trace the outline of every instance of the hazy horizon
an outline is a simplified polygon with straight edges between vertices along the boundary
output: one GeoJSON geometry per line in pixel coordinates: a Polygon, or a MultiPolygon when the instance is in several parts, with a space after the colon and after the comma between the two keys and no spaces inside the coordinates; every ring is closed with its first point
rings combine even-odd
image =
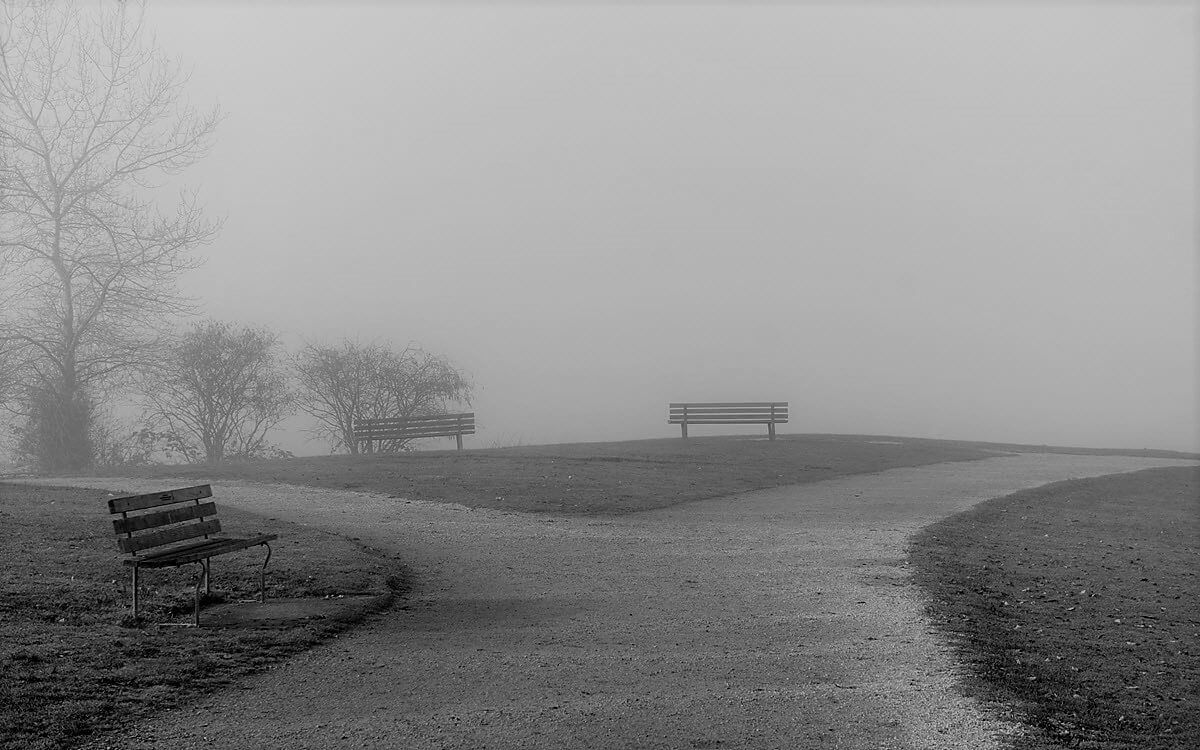
{"type": "MultiPolygon", "coordinates": [[[[1020,6],[626,4],[262,5],[159,3],[146,10],[161,47],[193,71],[187,94],[197,107],[219,103],[225,114],[213,152],[181,178],[226,227],[182,286],[215,318],[271,327],[293,347],[303,340],[411,341],[447,357],[477,382],[475,447],[665,437],[679,433],[665,421],[670,400],[787,400],[793,416],[781,433],[872,434],[1039,444],[1200,451],[1197,417],[1196,106],[1196,8],[1185,5],[1020,6]]],[[[292,420],[276,442],[299,453],[326,452],[292,420]]]]}

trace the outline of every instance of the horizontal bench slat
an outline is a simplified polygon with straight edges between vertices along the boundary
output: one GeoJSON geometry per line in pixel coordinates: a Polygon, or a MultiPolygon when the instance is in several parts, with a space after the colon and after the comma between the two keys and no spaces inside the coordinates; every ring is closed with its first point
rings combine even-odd
{"type": "Polygon", "coordinates": [[[436,426],[412,427],[373,427],[368,430],[358,430],[354,434],[361,438],[369,436],[378,436],[378,434],[410,434],[424,432],[433,432],[454,434],[460,432],[475,432],[475,425],[452,425],[444,427],[436,426]]]}
{"type": "Polygon", "coordinates": [[[466,427],[473,427],[475,424],[474,420],[465,420],[457,421],[452,420],[448,421],[413,423],[379,424],[359,424],[355,425],[356,432],[362,432],[384,430],[423,429],[436,429],[466,427]]]}
{"type": "Polygon", "coordinates": [[[354,428],[355,433],[364,434],[371,432],[402,432],[408,430],[461,430],[473,430],[475,422],[462,421],[464,422],[427,422],[423,425],[360,425],[354,428]]]}
{"type": "Polygon", "coordinates": [[[456,438],[465,435],[472,435],[473,433],[456,433],[452,434],[440,433],[414,434],[383,436],[357,436],[356,440],[361,443],[370,441],[373,442],[379,442],[421,440],[435,438],[456,438]]]}
{"type": "Polygon", "coordinates": [[[723,415],[754,416],[765,416],[778,415],[787,416],[790,412],[786,409],[778,408],[774,410],[768,409],[741,409],[725,408],[723,409],[698,409],[678,410],[672,409],[668,411],[669,416],[674,417],[682,416],[686,413],[688,416],[723,415]]]}
{"type": "Polygon", "coordinates": [[[160,531],[130,537],[118,538],[119,549],[123,552],[136,552],[141,550],[207,535],[212,535],[221,531],[219,519],[214,519],[178,526],[160,531]]]}
{"type": "Polygon", "coordinates": [[[429,430],[448,430],[457,431],[465,429],[474,429],[475,425],[473,422],[456,423],[452,422],[443,424],[397,425],[375,426],[358,426],[355,430],[356,434],[365,434],[379,432],[393,432],[429,430]]]}
{"type": "Polygon", "coordinates": [[[398,434],[428,432],[460,433],[465,432],[474,432],[476,426],[469,424],[462,425],[435,425],[400,427],[361,428],[356,431],[355,435],[362,436],[384,434],[398,434]]]}
{"type": "Polygon", "coordinates": [[[788,411],[787,407],[743,407],[739,408],[727,407],[691,407],[686,409],[680,408],[673,408],[668,410],[671,415],[694,414],[723,413],[740,414],[786,414],[788,411]]]}
{"type": "Polygon", "coordinates": [[[788,402],[783,402],[673,402],[669,404],[669,408],[682,408],[686,406],[689,410],[693,407],[698,407],[702,408],[707,407],[733,408],[750,407],[768,407],[772,406],[781,407],[787,407],[788,402]]]}
{"type": "MultiPolygon", "coordinates": [[[[787,419],[763,419],[759,418],[737,419],[713,419],[705,417],[700,419],[690,419],[686,420],[686,424],[690,425],[709,424],[780,424],[787,423],[787,419]]],[[[680,419],[676,420],[672,418],[667,424],[685,424],[684,420],[680,419]]]]}
{"type": "MultiPolygon", "coordinates": [[[[773,416],[781,416],[786,419],[787,417],[787,412],[730,412],[730,410],[725,410],[725,412],[688,412],[688,420],[694,416],[698,419],[708,418],[708,416],[731,416],[731,418],[742,418],[742,415],[749,419],[769,419],[773,416]]],[[[672,412],[668,415],[672,419],[678,419],[683,418],[684,412],[672,412]]]]}
{"type": "Polygon", "coordinates": [[[119,534],[124,534],[204,517],[216,515],[216,505],[212,502],[195,505],[188,505],[164,511],[154,512],[126,518],[113,519],[114,531],[119,534]]]}
{"type": "Polygon", "coordinates": [[[382,430],[423,429],[425,428],[442,429],[456,429],[460,427],[472,427],[476,424],[472,421],[465,420],[460,422],[453,421],[441,422],[433,422],[406,424],[372,425],[355,425],[355,432],[360,433],[371,431],[382,430]]]}
{"type": "MultiPolygon", "coordinates": [[[[693,418],[757,418],[767,419],[776,418],[787,418],[789,415],[785,412],[777,412],[773,415],[770,413],[755,413],[721,412],[697,413],[688,412],[686,415],[689,421],[693,418]]],[[[682,419],[685,415],[672,413],[667,416],[672,419],[682,419]]]]}
{"type": "Polygon", "coordinates": [[[759,419],[776,420],[787,419],[787,414],[730,414],[726,413],[712,414],[693,414],[689,411],[684,420],[684,414],[668,414],[667,419],[683,421],[690,421],[693,419],[759,419]]]}
{"type": "Polygon", "coordinates": [[[430,438],[452,438],[460,436],[471,435],[475,434],[474,432],[454,433],[433,432],[429,433],[413,434],[409,433],[401,435],[382,435],[356,436],[356,441],[361,442],[371,441],[378,442],[425,439],[430,438]]]}
{"type": "Polygon", "coordinates": [[[474,421],[474,413],[462,413],[458,414],[448,414],[393,418],[366,419],[355,421],[355,427],[387,426],[409,424],[416,424],[432,422],[454,422],[459,420],[474,421]]]}
{"type": "Polygon", "coordinates": [[[152,493],[114,498],[108,501],[109,513],[117,513],[145,509],[170,504],[190,501],[212,497],[211,485],[206,484],[197,486],[184,488],[157,493],[152,493]]]}
{"type": "Polygon", "coordinates": [[[398,417],[364,418],[357,420],[361,423],[368,422],[386,422],[416,420],[436,419],[460,417],[473,417],[475,412],[449,412],[447,413],[415,415],[406,417],[402,416],[398,417]]]}

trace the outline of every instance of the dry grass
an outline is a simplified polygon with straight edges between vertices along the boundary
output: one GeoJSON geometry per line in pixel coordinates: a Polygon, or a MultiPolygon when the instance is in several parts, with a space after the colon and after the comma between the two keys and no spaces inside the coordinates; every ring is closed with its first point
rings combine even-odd
{"type": "MultiPolygon", "coordinates": [[[[347,610],[344,616],[261,628],[164,628],[128,622],[127,570],[119,563],[103,491],[0,484],[0,520],[4,525],[4,573],[0,583],[0,748],[59,748],[122,719],[127,721],[187,701],[200,693],[217,689],[329,637],[363,616],[364,610],[347,610]]],[[[319,597],[343,592],[394,591],[403,584],[400,563],[343,538],[223,507],[222,518],[229,529],[279,532],[267,579],[269,597],[319,597]]],[[[192,565],[182,570],[155,570],[144,573],[145,622],[188,620],[195,582],[192,565]]],[[[256,595],[260,553],[249,551],[218,558],[213,582],[220,597],[235,599],[256,595]]],[[[384,605],[387,595],[374,601],[384,605]]]]}
{"type": "Polygon", "coordinates": [[[1200,552],[1200,469],[1168,468],[1050,485],[991,501],[925,529],[911,552],[919,582],[930,596],[932,614],[952,636],[977,678],[970,683],[982,696],[1021,706],[1037,733],[1021,742],[1028,750],[1063,746],[1116,750],[1189,750],[1200,746],[1200,552]]]}

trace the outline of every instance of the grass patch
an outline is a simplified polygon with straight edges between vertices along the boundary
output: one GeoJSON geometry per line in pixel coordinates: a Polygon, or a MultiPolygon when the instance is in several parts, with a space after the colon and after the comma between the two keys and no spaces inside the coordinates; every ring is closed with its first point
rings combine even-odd
{"type": "Polygon", "coordinates": [[[949,633],[974,676],[968,686],[982,697],[1017,704],[1036,732],[1016,743],[1027,750],[1065,746],[1113,750],[1154,747],[1159,750],[1182,750],[1200,747],[1200,548],[1200,469],[1185,466],[1058,483],[992,500],[924,529],[915,540],[910,555],[934,619],[949,633]]]}
{"type": "MultiPolygon", "coordinates": [[[[346,615],[263,628],[162,628],[128,623],[128,569],[121,565],[107,511],[105,491],[0,483],[0,521],[5,529],[3,544],[4,575],[0,582],[0,748],[61,748],[88,735],[189,701],[332,636],[363,616],[363,610],[347,610],[346,615]]],[[[398,562],[377,551],[321,531],[222,507],[222,523],[235,531],[280,533],[267,575],[268,598],[319,597],[361,591],[394,592],[404,585],[398,562]]],[[[194,589],[195,565],[177,569],[147,570],[141,576],[145,622],[189,620],[194,589]]],[[[218,557],[214,564],[214,594],[230,600],[255,597],[262,554],[255,550],[218,557]]]]}
{"type": "Polygon", "coordinates": [[[229,479],[285,483],[325,488],[368,491],[412,499],[459,503],[470,507],[532,512],[613,515],[666,507],[690,501],[791,484],[807,483],[848,475],[943,462],[980,459],[997,455],[995,451],[964,443],[908,438],[879,439],[861,436],[782,436],[775,441],[725,437],[570,444],[462,451],[425,451],[386,455],[329,456],[203,466],[162,466],[121,472],[124,476],[184,478],[198,482],[229,479]]]}

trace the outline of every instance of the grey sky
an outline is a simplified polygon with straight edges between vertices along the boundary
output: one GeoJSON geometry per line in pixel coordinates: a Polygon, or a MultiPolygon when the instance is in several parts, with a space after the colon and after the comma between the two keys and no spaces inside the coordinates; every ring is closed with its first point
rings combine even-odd
{"type": "Polygon", "coordinates": [[[147,14],[161,45],[195,70],[189,90],[195,104],[219,102],[227,114],[214,152],[185,178],[226,226],[205,267],[185,280],[212,316],[272,326],[287,337],[413,340],[448,356],[478,381],[479,445],[667,436],[666,403],[672,400],[789,400],[794,432],[879,433],[988,440],[1197,450],[1196,11],[1191,5],[868,5],[692,5],[548,7],[542,4],[259,5],[157,4],[147,14]]]}

